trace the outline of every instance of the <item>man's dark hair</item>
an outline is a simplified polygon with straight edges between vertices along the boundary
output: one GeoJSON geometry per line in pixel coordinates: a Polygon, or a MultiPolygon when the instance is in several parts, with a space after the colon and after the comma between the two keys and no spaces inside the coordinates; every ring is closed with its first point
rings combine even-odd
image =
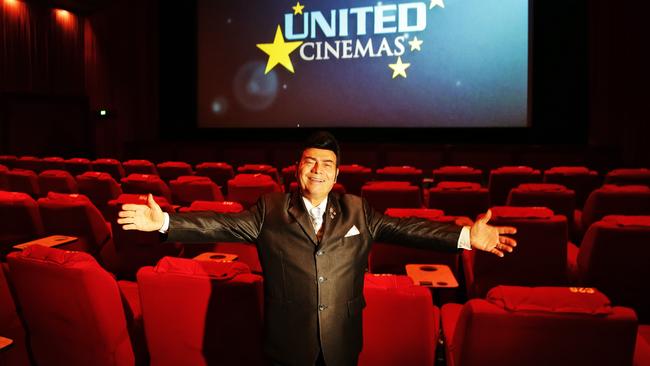
{"type": "Polygon", "coordinates": [[[300,151],[300,155],[298,158],[298,162],[302,158],[302,154],[306,149],[313,148],[329,150],[335,153],[336,157],[336,164],[337,168],[340,164],[341,158],[340,148],[338,143],[335,137],[331,133],[324,131],[319,131],[314,133],[307,138],[300,151]]]}

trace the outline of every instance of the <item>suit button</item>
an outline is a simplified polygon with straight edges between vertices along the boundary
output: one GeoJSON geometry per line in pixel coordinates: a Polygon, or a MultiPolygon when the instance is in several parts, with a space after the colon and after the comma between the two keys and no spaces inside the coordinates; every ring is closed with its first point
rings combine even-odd
{"type": "Polygon", "coordinates": [[[318,310],[321,311],[325,310],[327,307],[327,305],[321,304],[318,306],[318,310]]]}
{"type": "Polygon", "coordinates": [[[318,282],[321,283],[322,283],[326,280],[325,279],[323,276],[319,276],[318,278],[318,282]]]}
{"type": "Polygon", "coordinates": [[[316,254],[318,256],[322,256],[324,253],[324,251],[320,250],[318,250],[316,254]]]}

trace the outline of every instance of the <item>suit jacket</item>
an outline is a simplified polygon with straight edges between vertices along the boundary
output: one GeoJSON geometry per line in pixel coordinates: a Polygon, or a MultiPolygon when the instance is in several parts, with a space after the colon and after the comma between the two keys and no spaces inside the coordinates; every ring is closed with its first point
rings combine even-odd
{"type": "Polygon", "coordinates": [[[171,215],[167,241],[236,241],[256,243],[264,275],[265,301],[265,350],[272,360],[288,365],[314,365],[320,347],[327,365],[354,365],[362,348],[362,311],[365,306],[363,288],[368,256],[372,241],[382,241],[438,250],[456,251],[461,227],[455,225],[436,223],[420,218],[395,218],[382,215],[373,210],[366,201],[357,196],[330,193],[325,214],[323,237],[318,241],[300,193],[289,194],[274,193],[263,196],[250,210],[238,214],[192,213],[171,215]],[[359,234],[346,236],[353,227],[357,228],[359,234]]]}

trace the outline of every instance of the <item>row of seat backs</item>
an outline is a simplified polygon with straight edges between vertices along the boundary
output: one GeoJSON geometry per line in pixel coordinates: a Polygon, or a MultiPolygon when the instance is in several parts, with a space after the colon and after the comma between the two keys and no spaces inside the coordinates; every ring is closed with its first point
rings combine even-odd
{"type": "MultiPolygon", "coordinates": [[[[396,243],[375,243],[371,250],[368,263],[370,273],[384,273],[405,274],[405,264],[416,263],[434,263],[448,265],[457,278],[464,278],[468,298],[483,297],[492,287],[499,285],[546,286],[561,286],[572,284],[597,287],[611,298],[615,304],[634,308],[644,322],[650,322],[650,265],[650,216],[608,215],[590,226],[579,249],[568,240],[566,219],[546,208],[516,207],[492,207],[491,225],[517,227],[517,233],[511,236],[519,242],[515,251],[502,258],[480,251],[463,251],[461,267],[458,254],[403,247],[396,243]]],[[[445,216],[441,210],[423,209],[388,209],[385,214],[395,217],[421,217],[440,222],[458,222],[459,217],[445,216]]]]}
{"type": "MultiPolygon", "coordinates": [[[[251,273],[246,265],[239,263],[220,263],[165,257],[154,266],[144,267],[137,274],[137,291],[132,284],[125,281],[117,282],[87,254],[37,246],[33,246],[22,252],[12,253],[8,258],[10,272],[28,329],[30,346],[35,360],[40,365],[60,364],[73,365],[133,365],[136,354],[147,350],[137,348],[128,324],[137,316],[142,321],[151,365],[264,365],[265,361],[262,352],[263,286],[261,277],[251,273]],[[48,298],[47,306],[43,306],[43,298],[48,298]],[[122,299],[135,294],[136,298],[122,299]],[[124,307],[131,309],[125,315],[124,307]]],[[[405,276],[385,276],[367,275],[364,293],[368,305],[364,317],[364,349],[360,357],[360,365],[392,365],[400,361],[413,365],[430,365],[434,362],[439,330],[439,310],[433,304],[428,289],[416,286],[405,276]]]]}
{"type": "MultiPolygon", "coordinates": [[[[95,365],[133,365],[138,353],[147,352],[136,347],[127,322],[137,315],[143,319],[151,365],[264,364],[262,349],[263,286],[261,277],[252,274],[240,263],[201,262],[177,258],[164,258],[154,267],[140,269],[137,285],[118,283],[87,254],[32,246],[23,252],[11,254],[8,259],[10,274],[27,326],[32,354],[38,364],[95,365]],[[127,290],[138,295],[130,304],[124,304],[127,290]],[[124,314],[124,306],[134,313],[124,314]],[[48,299],[47,306],[43,306],[43,297],[48,299]],[[141,299],[140,312],[137,299],[141,299]]],[[[550,365],[600,364],[607,365],[632,364],[638,327],[637,319],[632,309],[614,306],[604,294],[592,288],[498,286],[490,291],[484,299],[474,299],[464,304],[445,304],[440,312],[432,303],[429,290],[416,286],[405,276],[384,276],[368,274],[365,280],[364,345],[359,365],[392,365],[400,363],[416,366],[433,364],[441,318],[448,365],[550,365]]]]}
{"type": "MultiPolygon", "coordinates": [[[[83,158],[64,159],[60,157],[53,157],[39,158],[32,156],[24,156],[19,158],[11,155],[2,155],[0,159],[0,164],[13,168],[28,169],[38,172],[50,169],[74,170],[75,175],[90,170],[110,172],[117,180],[132,173],[151,174],[156,174],[160,171],[163,179],[170,180],[181,175],[189,175],[193,173],[192,165],[183,161],[169,161],[155,164],[148,160],[134,159],[121,162],[115,159],[101,158],[93,161],[83,158]]],[[[445,166],[431,170],[435,181],[450,180],[470,181],[479,183],[483,182],[483,174],[482,170],[467,166],[445,166]]],[[[605,183],[618,184],[650,184],[650,170],[645,168],[608,170],[605,175],[605,183]]],[[[401,180],[405,177],[422,178],[423,170],[410,166],[388,166],[375,170],[375,174],[385,180],[401,180]]],[[[560,166],[544,170],[544,175],[582,176],[587,175],[598,176],[597,172],[584,167],[576,166],[560,166]]],[[[259,172],[267,172],[279,183],[279,175],[277,169],[270,165],[264,164],[244,164],[237,169],[240,173],[259,172]]],[[[358,164],[340,165],[341,173],[372,173],[372,169],[358,164]]],[[[213,168],[217,165],[221,168],[232,171],[232,166],[223,162],[209,162],[197,164],[194,169],[198,171],[207,167],[213,168]]],[[[491,170],[491,173],[502,170],[518,173],[522,172],[521,168],[528,169],[524,166],[507,166],[491,170]]],[[[292,165],[282,169],[283,177],[291,179],[296,166],[292,165]]],[[[419,180],[412,183],[419,184],[419,180]]]]}

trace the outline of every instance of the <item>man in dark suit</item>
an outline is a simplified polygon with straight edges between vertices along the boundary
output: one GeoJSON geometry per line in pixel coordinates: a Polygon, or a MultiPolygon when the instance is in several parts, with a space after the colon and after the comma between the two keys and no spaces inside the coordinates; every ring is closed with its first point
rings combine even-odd
{"type": "Polygon", "coordinates": [[[236,241],[256,243],[265,278],[265,350],[275,365],[327,365],[331,366],[356,365],[362,346],[362,311],[365,305],[363,294],[364,275],[371,244],[375,241],[393,242],[416,247],[455,252],[460,248],[485,250],[500,256],[516,247],[516,241],[500,234],[516,233],[512,227],[494,227],[487,224],[491,215],[490,211],[471,226],[436,223],[421,218],[391,218],[376,212],[360,197],[346,194],[339,196],[331,191],[338,175],[339,145],[331,134],[322,132],[311,136],[302,150],[296,173],[300,191],[294,194],[276,193],[263,196],[250,210],[237,214],[202,213],[164,214],[149,194],[148,205],[125,204],[117,221],[126,230],[160,231],[167,234],[167,241],[236,241]]]}

